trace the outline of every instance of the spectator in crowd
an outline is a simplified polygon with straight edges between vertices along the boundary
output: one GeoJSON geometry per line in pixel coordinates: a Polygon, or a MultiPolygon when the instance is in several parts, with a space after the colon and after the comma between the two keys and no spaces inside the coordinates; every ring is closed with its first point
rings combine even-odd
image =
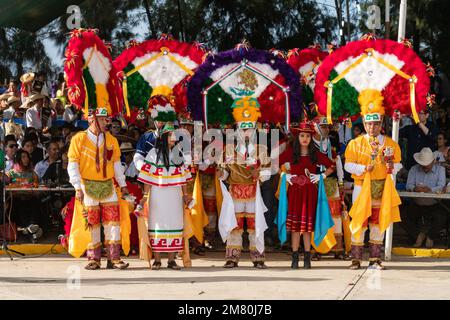
{"type": "Polygon", "coordinates": [[[139,141],[140,135],[141,137],[141,133],[139,129],[140,128],[135,127],[130,129],[128,129],[129,135],[133,140],[138,141],[139,141]]]}
{"type": "MultiPolygon", "coordinates": [[[[412,239],[416,239],[415,247],[421,247],[426,238],[426,248],[432,248],[435,240],[439,238],[439,232],[445,224],[445,216],[441,208],[436,200],[431,198],[415,198],[412,204],[402,211],[402,220],[405,228],[412,239]],[[427,231],[423,231],[416,226],[420,217],[427,220],[431,219],[431,228],[427,231]]],[[[406,187],[408,191],[432,193],[442,192],[446,184],[445,175],[445,169],[435,163],[433,152],[430,148],[425,147],[418,153],[414,153],[414,159],[418,164],[414,165],[409,172],[406,187]]]]}
{"type": "Polygon", "coordinates": [[[46,182],[56,183],[61,186],[70,185],[68,171],[67,172],[68,162],[68,147],[66,146],[60,152],[61,156],[55,161],[51,163],[43,176],[42,180],[46,182]]]}
{"type": "Polygon", "coordinates": [[[48,144],[46,150],[47,154],[46,158],[37,163],[35,167],[35,171],[41,181],[43,181],[43,179],[42,179],[50,165],[56,162],[59,158],[59,146],[57,142],[53,140],[49,143],[48,144]]]}
{"type": "MultiPolygon", "coordinates": [[[[16,223],[19,231],[21,231],[26,235],[30,235],[33,242],[42,236],[43,232],[38,223],[40,210],[35,210],[37,209],[30,210],[30,208],[35,208],[36,200],[35,196],[31,194],[21,194],[15,196],[13,203],[13,219],[16,223]]],[[[38,177],[34,172],[29,153],[22,149],[17,151],[14,157],[14,165],[12,169],[6,172],[9,183],[19,186],[37,185],[38,181],[38,177]]]]}
{"type": "Polygon", "coordinates": [[[51,101],[51,106],[54,111],[56,120],[63,120],[63,117],[65,110],[64,106],[61,100],[57,98],[52,98],[51,101]]]}
{"type": "Polygon", "coordinates": [[[447,126],[447,116],[446,109],[444,108],[439,108],[437,112],[438,113],[438,117],[436,121],[437,127],[438,125],[439,130],[445,130],[447,126]]]}
{"type": "Polygon", "coordinates": [[[14,161],[13,168],[7,172],[7,174],[10,183],[18,184],[20,185],[37,184],[39,179],[33,170],[33,166],[30,155],[25,149],[19,149],[14,156],[14,161]]]}
{"type": "Polygon", "coordinates": [[[120,134],[121,134],[121,129],[122,129],[120,120],[118,119],[113,119],[111,122],[111,134],[116,137],[120,134]]]}
{"type": "Polygon", "coordinates": [[[18,116],[15,115],[19,112],[20,100],[20,99],[14,96],[11,96],[7,101],[7,107],[8,107],[3,113],[3,118],[9,120],[18,116]]]}
{"type": "Polygon", "coordinates": [[[447,155],[449,150],[449,146],[447,144],[447,138],[445,133],[444,132],[440,132],[437,137],[437,149],[434,153],[436,162],[439,163],[445,163],[447,159],[447,155]]]}
{"type": "Polygon", "coordinates": [[[34,165],[43,160],[43,150],[36,145],[38,145],[38,141],[37,134],[29,133],[31,134],[26,135],[23,140],[22,143],[22,149],[26,150],[31,156],[31,160],[33,165],[34,165]]]}
{"type": "Polygon", "coordinates": [[[363,134],[365,134],[365,130],[363,124],[361,123],[356,123],[352,126],[352,130],[353,138],[356,138],[363,134]]]}
{"type": "Polygon", "coordinates": [[[124,172],[127,179],[135,179],[139,173],[139,171],[135,168],[133,160],[133,157],[135,150],[130,142],[122,142],[120,146],[120,149],[122,157],[122,164],[124,168],[124,172]]]}
{"type": "Polygon", "coordinates": [[[78,118],[78,113],[73,105],[69,104],[65,106],[63,117],[63,120],[68,123],[72,123],[76,121],[78,118]]]}
{"type": "Polygon", "coordinates": [[[73,131],[75,127],[74,128],[73,124],[66,122],[61,128],[61,135],[64,140],[66,139],[69,134],[73,131]]]}
{"type": "Polygon", "coordinates": [[[5,136],[5,171],[8,171],[12,169],[14,164],[14,157],[17,151],[19,146],[14,135],[9,135],[5,136]]]}
{"type": "Polygon", "coordinates": [[[52,118],[50,117],[46,118],[46,120],[43,124],[44,117],[42,116],[47,112],[43,111],[44,101],[46,98],[46,96],[39,94],[34,94],[28,98],[28,103],[33,104],[33,106],[29,108],[26,112],[26,127],[32,127],[38,130],[44,129],[46,128],[50,128],[52,124],[52,118]]]}
{"type": "Polygon", "coordinates": [[[433,123],[428,121],[429,115],[428,110],[423,110],[418,114],[419,118],[419,123],[406,126],[400,130],[399,137],[407,140],[408,141],[406,153],[407,157],[405,163],[405,168],[408,170],[416,163],[413,156],[425,147],[427,147],[434,151],[435,147],[435,143],[437,136],[438,131],[436,127],[433,123]]]}
{"type": "Polygon", "coordinates": [[[11,96],[11,94],[7,93],[3,93],[5,94],[0,95],[0,110],[6,110],[8,108],[7,101],[11,96]]]}
{"type": "Polygon", "coordinates": [[[9,82],[8,89],[7,88],[6,92],[11,94],[16,97],[20,99],[20,91],[18,89],[18,85],[19,85],[18,81],[14,80],[12,80],[9,82]]]}

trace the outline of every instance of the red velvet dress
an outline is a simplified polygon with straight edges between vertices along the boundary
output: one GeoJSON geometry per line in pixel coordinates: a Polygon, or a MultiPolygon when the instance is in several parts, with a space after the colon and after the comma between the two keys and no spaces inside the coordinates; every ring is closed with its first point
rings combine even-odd
{"type": "Polygon", "coordinates": [[[288,158],[285,156],[282,163],[289,162],[290,164],[290,174],[298,176],[291,179],[292,185],[288,185],[288,214],[286,224],[287,231],[296,232],[313,232],[314,230],[316,211],[318,192],[318,185],[311,183],[309,178],[305,175],[305,169],[308,169],[311,174],[316,174],[319,165],[323,165],[327,168],[334,166],[334,162],[330,160],[327,156],[317,151],[317,163],[312,163],[309,156],[301,156],[298,163],[294,165],[291,151],[287,151],[288,158]]]}

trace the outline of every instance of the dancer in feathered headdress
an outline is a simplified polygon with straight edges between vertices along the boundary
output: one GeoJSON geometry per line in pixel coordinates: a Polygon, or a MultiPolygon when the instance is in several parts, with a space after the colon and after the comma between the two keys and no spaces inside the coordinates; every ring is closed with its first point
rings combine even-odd
{"type": "MultiPolygon", "coordinates": [[[[150,267],[157,268],[161,267],[160,253],[169,252],[169,268],[178,269],[179,267],[174,260],[176,251],[184,252],[184,266],[190,266],[188,240],[192,234],[187,235],[189,227],[184,222],[191,219],[191,215],[183,215],[184,208],[191,203],[192,195],[188,193],[186,184],[192,179],[189,169],[190,161],[184,154],[180,162],[173,149],[175,141],[174,123],[177,119],[177,113],[186,112],[186,83],[201,62],[204,52],[198,45],[180,42],[165,36],[155,40],[150,40],[140,43],[134,42],[113,62],[117,69],[121,71],[123,94],[127,108],[146,110],[155,124],[156,130],[147,132],[138,142],[134,159],[135,166],[140,171],[138,180],[144,184],[144,207],[148,205],[148,228],[149,232],[140,233],[140,237],[146,244],[149,251],[154,253],[155,260],[150,267]]],[[[196,236],[203,237],[201,224],[200,232],[195,232],[196,236]]],[[[140,256],[150,261],[151,256],[140,256]]],[[[193,202],[199,204],[201,200],[193,202]]],[[[141,218],[138,223],[142,222],[141,218]]]]}
{"type": "Polygon", "coordinates": [[[121,94],[115,70],[108,50],[102,41],[93,30],[80,29],[73,32],[66,51],[65,73],[67,84],[69,89],[68,96],[72,104],[83,110],[89,122],[89,128],[85,131],[79,133],[72,138],[68,154],[69,160],[68,172],[70,177],[70,181],[76,190],[76,198],[75,211],[69,241],[69,252],[79,258],[87,248],[88,263],[86,269],[91,270],[100,269],[101,251],[101,223],[103,224],[105,242],[108,257],[107,268],[124,269],[129,265],[120,259],[121,248],[128,255],[129,247],[130,221],[128,207],[128,202],[122,199],[122,195],[127,197],[128,193],[120,159],[120,149],[117,139],[105,130],[110,115],[114,115],[120,112],[121,100],[121,94]]]}
{"type": "Polygon", "coordinates": [[[142,114],[149,113],[156,127],[156,131],[149,131],[142,136],[137,144],[134,160],[136,168],[140,170],[148,153],[155,143],[159,131],[167,121],[175,121],[177,113],[186,112],[186,90],[187,82],[201,62],[205,52],[199,45],[176,41],[167,35],[163,35],[158,39],[148,40],[141,43],[131,40],[127,48],[114,60],[114,65],[122,79],[122,88],[127,114],[136,113],[142,114]]]}
{"type": "Polygon", "coordinates": [[[391,223],[400,221],[399,206],[401,202],[394,185],[391,175],[400,169],[401,152],[398,144],[390,138],[381,134],[382,122],[385,115],[395,115],[396,111],[406,114],[412,113],[415,120],[418,121],[417,113],[426,107],[426,96],[429,89],[429,78],[424,64],[409,46],[389,40],[376,40],[369,38],[351,43],[338,49],[324,60],[319,70],[316,80],[315,96],[319,111],[327,115],[328,121],[345,113],[351,115],[361,113],[367,134],[350,141],[345,153],[346,162],[345,170],[352,174],[355,184],[353,195],[353,204],[349,214],[352,218],[350,226],[352,234],[352,270],[360,267],[363,250],[364,233],[368,225],[370,230],[370,264],[379,269],[384,269],[381,260],[381,247],[384,237],[384,232],[391,223]]]}
{"type": "Polygon", "coordinates": [[[236,124],[235,137],[237,141],[234,159],[227,159],[227,164],[220,166],[221,180],[227,180],[230,186],[228,191],[222,181],[217,191],[223,193],[223,202],[219,220],[219,229],[223,240],[227,242],[225,268],[237,268],[242,248],[242,237],[244,221],[247,221],[250,243],[250,256],[256,268],[265,268],[264,241],[264,231],[268,228],[263,213],[267,210],[264,205],[259,187],[259,180],[263,181],[271,176],[263,175],[261,153],[257,154],[256,134],[257,122],[278,123],[285,123],[288,129],[291,117],[297,119],[300,114],[300,90],[298,77],[289,65],[276,53],[252,49],[245,41],[232,50],[209,55],[188,84],[188,104],[195,120],[204,121],[205,125],[224,125],[236,124]]]}

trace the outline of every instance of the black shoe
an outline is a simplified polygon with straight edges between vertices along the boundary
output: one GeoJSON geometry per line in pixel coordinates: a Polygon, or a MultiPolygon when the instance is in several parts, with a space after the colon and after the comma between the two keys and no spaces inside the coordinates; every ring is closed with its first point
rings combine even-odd
{"type": "Polygon", "coordinates": [[[174,260],[170,260],[168,263],[168,268],[175,270],[181,270],[181,267],[177,265],[176,261],[174,260]]]}
{"type": "Polygon", "coordinates": [[[257,262],[253,262],[255,268],[260,269],[267,269],[267,267],[264,262],[265,261],[255,261],[257,262]]]}
{"type": "Polygon", "coordinates": [[[311,260],[314,261],[320,261],[321,259],[321,254],[317,252],[316,252],[312,255],[311,260]]]}
{"type": "Polygon", "coordinates": [[[226,261],[226,262],[224,266],[224,268],[233,268],[238,267],[238,263],[230,260],[226,261]]]}
{"type": "Polygon", "coordinates": [[[312,253],[304,251],[304,264],[303,268],[306,269],[311,269],[311,254],[312,253]]]}
{"type": "Polygon", "coordinates": [[[299,260],[299,252],[297,251],[298,252],[293,252],[292,255],[292,259],[291,268],[293,269],[297,269],[300,267],[298,266],[299,260]]]}
{"type": "Polygon", "coordinates": [[[204,247],[200,246],[199,246],[197,247],[193,250],[194,255],[195,254],[201,256],[205,256],[205,251],[204,247]]]}
{"type": "Polygon", "coordinates": [[[159,270],[161,267],[161,263],[160,261],[156,261],[156,259],[152,265],[152,268],[150,269],[155,270],[159,270]]]}

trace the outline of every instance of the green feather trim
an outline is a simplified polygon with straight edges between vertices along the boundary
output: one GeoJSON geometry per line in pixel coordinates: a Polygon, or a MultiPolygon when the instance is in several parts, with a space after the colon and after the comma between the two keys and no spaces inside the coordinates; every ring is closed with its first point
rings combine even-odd
{"type": "MultiPolygon", "coordinates": [[[[349,117],[360,113],[360,107],[358,101],[359,92],[352,86],[343,78],[339,81],[333,86],[332,109],[332,116],[337,117],[342,116],[348,113],[349,117]]],[[[333,69],[328,80],[332,80],[338,76],[337,72],[333,69]]]]}
{"type": "Polygon", "coordinates": [[[97,103],[96,88],[94,80],[91,75],[88,67],[83,70],[83,76],[86,86],[86,93],[88,96],[89,109],[93,109],[97,108],[97,103]]]}
{"type": "MultiPolygon", "coordinates": [[[[150,99],[151,93],[153,89],[145,79],[141,75],[138,71],[127,77],[127,85],[128,99],[130,108],[135,107],[144,108],[142,109],[147,110],[148,106],[148,100],[150,99]]],[[[124,74],[134,69],[135,67],[131,62],[124,69],[124,74]]]]}
{"type": "Polygon", "coordinates": [[[306,85],[302,87],[303,91],[302,90],[303,100],[305,105],[309,105],[310,103],[314,102],[314,94],[310,87],[307,85],[306,85]]]}
{"type": "MultiPolygon", "coordinates": [[[[207,97],[208,119],[208,123],[213,124],[232,124],[235,122],[232,115],[232,111],[231,107],[233,103],[233,98],[224,91],[220,86],[221,85],[217,85],[208,91],[207,97]]],[[[209,78],[206,82],[204,87],[208,87],[213,81],[213,80],[209,78]]]]}
{"type": "Polygon", "coordinates": [[[177,119],[176,114],[175,112],[171,111],[169,112],[160,112],[156,118],[153,120],[164,122],[172,122],[176,120],[177,119]]]}

